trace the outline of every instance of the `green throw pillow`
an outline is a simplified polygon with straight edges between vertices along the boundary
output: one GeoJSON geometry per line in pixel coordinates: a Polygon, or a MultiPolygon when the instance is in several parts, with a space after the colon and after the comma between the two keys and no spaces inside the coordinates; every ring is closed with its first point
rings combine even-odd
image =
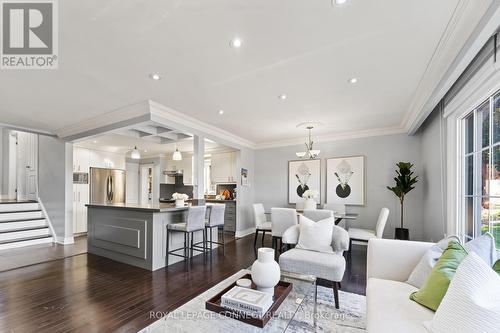
{"type": "Polygon", "coordinates": [[[492,268],[493,268],[494,271],[500,275],[500,259],[496,261],[492,268]]]}
{"type": "Polygon", "coordinates": [[[449,242],[448,246],[436,263],[421,289],[411,294],[410,299],[434,311],[436,311],[446,293],[451,280],[453,277],[459,265],[468,253],[457,241],[453,240],[449,242]]]}

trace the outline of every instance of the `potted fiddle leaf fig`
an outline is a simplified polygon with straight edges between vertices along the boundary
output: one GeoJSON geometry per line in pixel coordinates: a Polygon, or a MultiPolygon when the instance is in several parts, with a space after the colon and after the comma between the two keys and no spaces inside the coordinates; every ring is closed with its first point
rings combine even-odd
{"type": "Polygon", "coordinates": [[[387,186],[387,188],[395,194],[398,198],[400,202],[401,206],[401,215],[400,228],[395,229],[395,239],[408,240],[409,238],[409,230],[406,228],[404,228],[404,203],[405,197],[407,193],[414,189],[414,185],[418,182],[418,176],[414,176],[414,172],[410,169],[413,167],[413,164],[409,162],[400,162],[396,164],[398,168],[396,171],[396,176],[394,179],[396,184],[392,187],[387,186]]]}

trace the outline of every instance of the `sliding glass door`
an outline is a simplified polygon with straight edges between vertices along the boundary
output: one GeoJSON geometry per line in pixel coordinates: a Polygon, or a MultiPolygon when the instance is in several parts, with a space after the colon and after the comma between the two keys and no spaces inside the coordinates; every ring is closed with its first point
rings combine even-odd
{"type": "Polygon", "coordinates": [[[461,193],[463,230],[467,241],[488,231],[495,236],[497,246],[500,250],[500,92],[497,92],[462,119],[462,152],[461,156],[462,178],[462,189],[461,193]]]}

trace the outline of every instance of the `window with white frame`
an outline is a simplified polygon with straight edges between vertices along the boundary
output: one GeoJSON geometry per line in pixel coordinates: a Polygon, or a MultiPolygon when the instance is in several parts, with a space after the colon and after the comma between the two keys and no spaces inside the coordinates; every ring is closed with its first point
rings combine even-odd
{"type": "Polygon", "coordinates": [[[463,227],[466,240],[474,238],[489,231],[495,236],[497,249],[500,249],[500,90],[481,104],[462,119],[462,176],[463,183],[461,199],[462,203],[463,227]]]}

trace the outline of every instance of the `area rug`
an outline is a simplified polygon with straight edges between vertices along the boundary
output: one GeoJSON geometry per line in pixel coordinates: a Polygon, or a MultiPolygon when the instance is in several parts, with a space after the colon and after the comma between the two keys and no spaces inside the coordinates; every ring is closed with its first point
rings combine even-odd
{"type": "Polygon", "coordinates": [[[156,333],[199,332],[207,333],[218,332],[277,332],[300,333],[325,332],[365,332],[366,301],[365,296],[339,291],[340,309],[335,309],[332,288],[318,287],[317,317],[316,327],[313,320],[314,288],[309,293],[301,310],[297,312],[292,321],[274,318],[262,329],[246,324],[230,318],[221,318],[212,312],[205,309],[205,301],[229,285],[234,281],[248,272],[247,270],[242,270],[208,290],[170,313],[158,313],[150,314],[160,319],[140,332],[156,333]]]}

